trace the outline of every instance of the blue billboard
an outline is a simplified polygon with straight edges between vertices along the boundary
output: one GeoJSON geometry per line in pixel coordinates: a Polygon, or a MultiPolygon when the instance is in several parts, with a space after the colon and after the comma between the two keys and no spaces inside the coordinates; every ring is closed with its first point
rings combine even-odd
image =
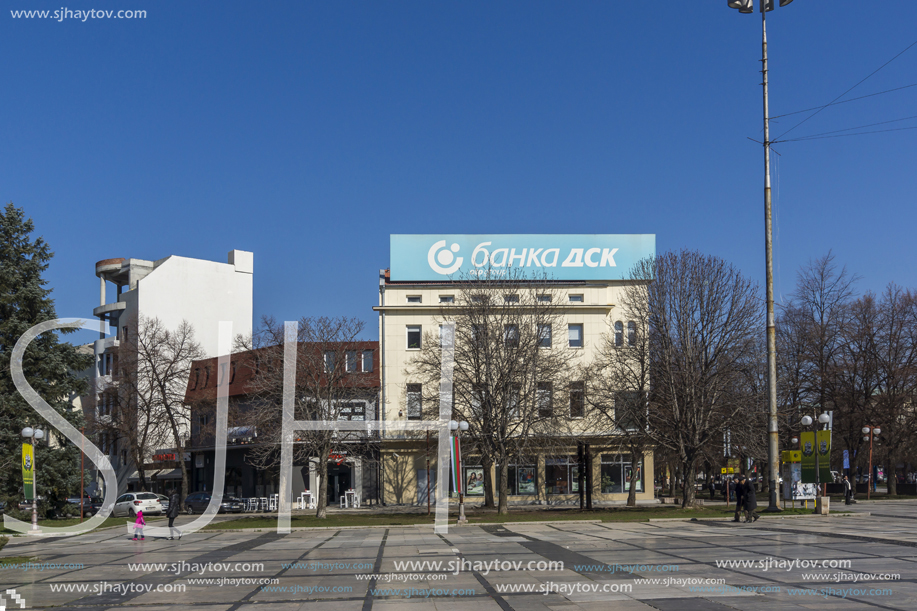
{"type": "Polygon", "coordinates": [[[390,278],[394,281],[468,280],[484,274],[498,275],[503,270],[521,271],[528,276],[546,276],[558,280],[624,280],[638,261],[655,255],[655,234],[627,234],[623,235],[593,234],[562,235],[558,234],[451,235],[445,234],[413,235],[393,234],[391,238],[390,278]]]}

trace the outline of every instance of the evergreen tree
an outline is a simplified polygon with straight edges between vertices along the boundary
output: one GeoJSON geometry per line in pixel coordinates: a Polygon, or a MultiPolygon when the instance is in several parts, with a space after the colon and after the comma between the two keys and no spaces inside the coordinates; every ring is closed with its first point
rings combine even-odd
{"type": "MultiPolygon", "coordinates": [[[[31,326],[57,318],[50,290],[42,277],[53,255],[43,238],[32,239],[34,225],[31,219],[26,219],[23,210],[9,203],[0,215],[0,497],[16,502],[24,497],[21,470],[21,430],[26,426],[37,426],[45,431],[47,437],[36,445],[36,478],[38,494],[48,500],[46,508],[59,508],[67,497],[78,493],[80,482],[80,454],[78,449],[40,417],[16,391],[11,375],[10,360],[14,344],[31,326]],[[52,435],[57,442],[50,444],[52,435]]],[[[78,429],[84,417],[70,405],[69,398],[85,391],[85,382],[74,374],[91,366],[93,357],[80,354],[74,345],[60,341],[57,333],[49,332],[38,336],[27,349],[23,359],[23,368],[27,380],[40,396],[78,429]]]]}

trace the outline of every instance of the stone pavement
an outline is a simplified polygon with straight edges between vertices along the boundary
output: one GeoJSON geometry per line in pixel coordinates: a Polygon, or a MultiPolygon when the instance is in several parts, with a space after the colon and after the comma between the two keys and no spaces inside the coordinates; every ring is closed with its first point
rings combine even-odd
{"type": "MultiPolygon", "coordinates": [[[[160,539],[132,542],[122,529],[111,529],[67,539],[14,538],[0,555],[37,557],[40,565],[0,569],[0,593],[13,588],[31,608],[53,607],[89,611],[115,609],[236,611],[498,610],[658,610],[663,611],[809,609],[917,609],[917,502],[891,501],[856,504],[849,509],[864,515],[844,517],[763,518],[752,525],[709,520],[696,522],[511,524],[504,526],[452,527],[447,535],[434,534],[431,526],[298,531],[286,536],[270,532],[192,533],[177,541],[160,539]]],[[[18,608],[5,593],[8,609],[18,608]]]]}

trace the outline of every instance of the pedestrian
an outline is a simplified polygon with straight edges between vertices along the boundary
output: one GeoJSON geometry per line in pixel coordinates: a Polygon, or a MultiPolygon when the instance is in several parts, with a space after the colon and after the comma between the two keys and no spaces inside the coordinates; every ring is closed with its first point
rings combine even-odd
{"type": "Polygon", "coordinates": [[[736,498],[736,503],[734,515],[734,522],[740,522],[740,515],[744,509],[745,495],[745,489],[741,482],[745,478],[737,475],[735,479],[736,483],[734,486],[736,498]]]}
{"type": "Polygon", "coordinates": [[[852,504],[852,486],[846,474],[843,478],[845,501],[845,505],[849,505],[852,504]]]}
{"type": "MultiPolygon", "coordinates": [[[[170,494],[169,505],[167,516],[169,519],[168,525],[169,529],[169,541],[174,539],[173,533],[174,521],[179,514],[180,508],[180,496],[177,489],[172,489],[170,494]]],[[[178,533],[178,538],[180,539],[182,535],[182,531],[179,529],[175,529],[178,533]]]]}
{"type": "Polygon", "coordinates": [[[139,540],[144,540],[143,527],[145,526],[145,522],[142,510],[138,510],[136,515],[134,536],[132,541],[137,541],[139,536],[139,540]]]}
{"type": "Polygon", "coordinates": [[[728,477],[724,477],[722,483],[722,493],[727,506],[728,508],[730,498],[729,487],[729,481],[728,477]]]}
{"type": "Polygon", "coordinates": [[[760,517],[755,511],[757,506],[755,485],[743,476],[742,479],[742,487],[744,491],[743,497],[746,517],[746,523],[753,523],[760,517]]]}
{"type": "Polygon", "coordinates": [[[711,479],[708,484],[708,485],[710,496],[711,501],[714,500],[715,492],[715,485],[712,479],[711,479]]]}

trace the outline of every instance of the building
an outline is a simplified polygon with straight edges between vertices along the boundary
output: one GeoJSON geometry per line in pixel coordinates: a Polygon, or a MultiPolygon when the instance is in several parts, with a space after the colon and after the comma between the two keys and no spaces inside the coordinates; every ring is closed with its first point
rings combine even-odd
{"type": "MultiPolygon", "coordinates": [[[[278,377],[266,379],[262,372],[269,369],[282,373],[283,367],[267,353],[272,348],[261,348],[232,354],[228,380],[217,375],[217,358],[194,362],[186,394],[186,403],[190,406],[192,423],[191,454],[193,464],[191,492],[212,490],[214,479],[215,433],[215,410],[218,386],[227,382],[229,400],[225,494],[241,498],[263,498],[279,492],[278,442],[281,393],[278,377]]],[[[374,421],[379,419],[379,344],[373,341],[353,341],[315,345],[299,344],[297,396],[310,389],[309,379],[324,374],[334,361],[344,365],[334,383],[335,420],[374,421]]],[[[294,453],[292,490],[294,500],[305,490],[315,493],[323,485],[327,489],[329,505],[337,503],[347,490],[354,490],[367,505],[379,501],[379,434],[373,431],[346,434],[332,433],[334,442],[329,458],[327,480],[321,484],[317,475],[316,456],[310,453],[302,432],[297,439],[299,452],[294,453]]]]}
{"type": "MultiPolygon", "coordinates": [[[[421,419],[420,402],[429,391],[412,372],[412,361],[421,353],[423,344],[449,316],[465,286],[481,274],[516,273],[545,275],[559,316],[546,332],[546,349],[572,351],[580,363],[589,363],[606,333],[632,333],[637,323],[621,319],[616,307],[627,281],[626,274],[637,261],[655,253],[654,235],[392,235],[391,240],[391,269],[380,271],[378,307],[381,363],[382,419],[395,422],[421,419]]],[[[583,398],[571,391],[570,402],[552,396],[553,409],[571,410],[567,415],[573,431],[560,446],[508,465],[510,503],[571,503],[579,499],[578,445],[588,443],[587,477],[591,478],[594,501],[626,500],[630,484],[637,487],[637,499],[653,499],[653,453],[646,452],[636,473],[632,473],[630,457],[620,446],[620,431],[591,429],[587,418],[578,425],[583,398]]],[[[424,439],[389,429],[382,438],[383,498],[387,504],[416,504],[427,502],[427,473],[435,474],[435,450],[432,457],[424,439]]],[[[464,456],[463,480],[467,497],[483,496],[481,457],[471,454],[464,456]]],[[[544,394],[560,392],[546,381],[544,394]]],[[[497,481],[496,468],[491,466],[490,480],[497,481]]]]}
{"type": "MultiPolygon", "coordinates": [[[[103,331],[91,347],[96,363],[89,374],[91,393],[88,401],[82,402],[88,421],[104,423],[112,412],[105,393],[117,385],[116,367],[119,344],[137,330],[138,320],[158,319],[166,329],[175,329],[185,320],[193,326],[196,340],[207,355],[216,355],[218,351],[218,326],[220,321],[232,321],[233,334],[249,335],[252,329],[253,253],[240,250],[231,250],[225,263],[173,256],[154,261],[118,258],[99,261],[94,268],[100,283],[100,305],[93,310],[93,315],[110,326],[113,335],[107,336],[103,331]]],[[[124,441],[103,433],[96,441],[100,449],[109,455],[119,477],[119,492],[138,482],[137,466],[129,459],[124,441]]],[[[154,489],[164,488],[168,483],[154,480],[181,480],[178,454],[173,446],[152,449],[146,466],[154,481],[154,489]]],[[[186,436],[191,434],[187,421],[182,427],[186,436]]]]}

